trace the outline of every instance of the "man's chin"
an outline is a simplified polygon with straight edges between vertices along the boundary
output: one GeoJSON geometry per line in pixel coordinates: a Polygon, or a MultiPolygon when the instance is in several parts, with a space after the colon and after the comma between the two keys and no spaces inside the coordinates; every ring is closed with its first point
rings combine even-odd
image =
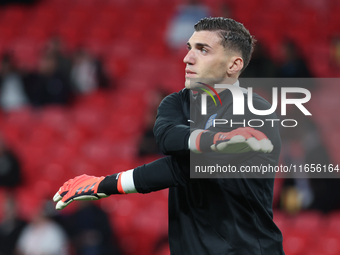
{"type": "Polygon", "coordinates": [[[190,90],[191,89],[190,84],[190,82],[187,78],[185,81],[185,88],[190,90]]]}
{"type": "Polygon", "coordinates": [[[198,83],[201,82],[202,82],[200,78],[186,78],[185,83],[185,88],[189,89],[190,90],[196,90],[196,91],[201,87],[203,87],[198,83]]]}

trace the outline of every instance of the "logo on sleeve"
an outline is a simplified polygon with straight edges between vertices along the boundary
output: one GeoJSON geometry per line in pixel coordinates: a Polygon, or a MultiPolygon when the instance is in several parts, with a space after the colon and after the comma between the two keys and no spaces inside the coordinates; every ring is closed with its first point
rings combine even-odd
{"type": "Polygon", "coordinates": [[[213,126],[213,122],[215,119],[217,115],[218,114],[215,114],[211,115],[206,123],[206,124],[204,129],[208,129],[209,127],[213,126]]]}

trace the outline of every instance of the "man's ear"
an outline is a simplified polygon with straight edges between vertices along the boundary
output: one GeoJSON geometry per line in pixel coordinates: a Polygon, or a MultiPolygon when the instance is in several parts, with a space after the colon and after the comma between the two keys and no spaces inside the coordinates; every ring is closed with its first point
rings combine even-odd
{"type": "Polygon", "coordinates": [[[242,57],[238,56],[232,56],[229,61],[228,64],[227,72],[229,75],[230,76],[237,74],[242,70],[244,63],[242,57]]]}

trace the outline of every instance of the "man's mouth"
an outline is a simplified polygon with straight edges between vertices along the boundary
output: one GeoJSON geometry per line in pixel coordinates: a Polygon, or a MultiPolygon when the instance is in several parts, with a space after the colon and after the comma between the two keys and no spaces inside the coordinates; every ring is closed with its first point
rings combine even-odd
{"type": "Polygon", "coordinates": [[[185,74],[186,77],[191,77],[196,75],[197,73],[192,71],[188,69],[186,69],[185,72],[186,76],[185,74]]]}

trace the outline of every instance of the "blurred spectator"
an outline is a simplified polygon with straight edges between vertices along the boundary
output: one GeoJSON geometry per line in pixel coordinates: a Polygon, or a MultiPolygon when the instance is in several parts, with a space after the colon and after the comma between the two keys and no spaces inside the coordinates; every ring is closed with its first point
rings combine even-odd
{"type": "Polygon", "coordinates": [[[21,181],[21,170],[19,161],[14,153],[8,148],[3,140],[0,135],[0,186],[11,188],[15,187],[19,185],[21,181]]]}
{"type": "MultiPolygon", "coordinates": [[[[287,115],[290,118],[297,120],[298,124],[294,129],[286,128],[282,128],[281,132],[282,142],[282,148],[281,155],[284,165],[304,165],[307,151],[306,145],[304,142],[307,135],[315,129],[315,126],[311,119],[307,117],[298,110],[290,108],[287,115]]],[[[314,193],[312,189],[310,179],[308,179],[308,174],[304,172],[291,173],[291,179],[287,179],[284,181],[283,190],[281,198],[281,205],[284,210],[292,214],[298,213],[302,209],[308,209],[311,205],[314,199],[314,193]]],[[[315,140],[318,140],[318,134],[315,134],[315,140]]]]}
{"type": "MultiPolygon", "coordinates": [[[[281,201],[282,208],[289,213],[296,213],[303,209],[314,209],[326,213],[340,208],[340,196],[334,196],[340,184],[339,176],[335,172],[333,178],[324,179],[320,178],[309,178],[308,173],[295,173],[291,179],[285,179],[284,184],[281,201]]],[[[284,165],[294,165],[298,166],[307,164],[309,165],[313,164],[328,165],[331,163],[328,153],[322,142],[320,135],[314,122],[301,113],[289,116],[298,121],[298,126],[291,130],[287,127],[281,131],[283,144],[281,154],[284,165]]]]}
{"type": "Polygon", "coordinates": [[[340,35],[333,37],[331,41],[330,50],[330,60],[332,69],[339,71],[340,69],[340,35]]]}
{"type": "Polygon", "coordinates": [[[8,54],[5,54],[2,59],[1,63],[0,76],[0,103],[1,107],[4,111],[8,111],[15,110],[29,103],[27,96],[26,96],[23,84],[22,79],[19,74],[15,69],[13,61],[12,56],[8,54]]]}
{"type": "Polygon", "coordinates": [[[268,55],[267,52],[264,47],[260,42],[257,42],[255,46],[251,61],[247,67],[241,75],[241,77],[246,78],[269,78],[276,77],[278,72],[278,69],[276,65],[268,55]]]}
{"type": "Polygon", "coordinates": [[[0,255],[7,255],[14,254],[15,249],[17,241],[21,232],[26,225],[26,222],[18,217],[15,200],[8,192],[8,196],[2,208],[4,212],[2,220],[0,223],[0,255]]]}
{"type": "Polygon", "coordinates": [[[146,125],[140,142],[139,145],[139,157],[142,157],[152,155],[162,155],[162,154],[159,147],[156,142],[153,131],[153,127],[155,122],[157,113],[157,109],[160,103],[166,95],[168,95],[169,94],[164,91],[160,90],[159,91],[151,92],[150,98],[153,100],[149,100],[150,103],[148,107],[149,108],[148,113],[146,116],[146,122],[145,120],[146,125]]]}
{"type": "Polygon", "coordinates": [[[72,63],[71,59],[64,53],[62,40],[58,37],[54,37],[56,38],[53,38],[49,41],[48,42],[46,46],[46,54],[50,54],[55,57],[56,61],[56,72],[58,73],[67,79],[71,79],[70,78],[72,63]]]}
{"type": "Polygon", "coordinates": [[[312,77],[309,69],[307,65],[305,60],[299,55],[299,51],[300,52],[294,42],[290,41],[286,41],[282,43],[283,57],[283,62],[280,67],[279,70],[279,77],[286,78],[307,78],[312,77]]]}
{"type": "Polygon", "coordinates": [[[42,210],[38,212],[33,219],[23,230],[19,238],[17,245],[17,253],[15,254],[22,255],[65,255],[69,254],[68,250],[68,246],[67,237],[63,229],[48,216],[43,208],[42,210]]]}
{"type": "Polygon", "coordinates": [[[93,203],[88,201],[80,201],[78,210],[70,216],[67,223],[65,224],[68,228],[68,232],[69,232],[72,239],[73,246],[75,249],[77,255],[117,255],[121,253],[115,241],[114,235],[107,214],[101,209],[93,203]]]}
{"type": "Polygon", "coordinates": [[[82,94],[86,94],[90,93],[94,91],[99,87],[103,87],[104,88],[108,87],[108,80],[105,74],[104,74],[102,66],[100,62],[94,59],[90,56],[86,50],[82,49],[75,53],[71,73],[71,80],[73,88],[76,92],[82,94]]]}
{"type": "Polygon", "coordinates": [[[64,105],[70,102],[71,95],[71,90],[69,82],[66,76],[57,70],[57,59],[55,55],[48,51],[42,55],[39,65],[39,69],[37,73],[32,73],[27,75],[24,80],[27,92],[31,101],[34,106],[42,106],[50,104],[59,104],[64,105]]]}
{"type": "MultiPolygon", "coordinates": [[[[323,178],[316,178],[310,179],[310,184],[313,191],[314,200],[308,209],[313,209],[318,210],[322,212],[327,213],[331,211],[340,209],[340,197],[333,194],[337,194],[340,183],[340,177],[339,173],[335,172],[333,178],[321,179],[323,178]]],[[[321,138],[315,126],[313,124],[313,129],[306,133],[303,138],[304,146],[306,150],[305,160],[305,164],[311,165],[312,164],[320,164],[323,166],[327,166],[332,163],[329,155],[326,148],[322,142],[321,138]]]]}
{"type": "Polygon", "coordinates": [[[180,5],[175,15],[170,22],[167,33],[167,38],[168,43],[171,48],[183,48],[187,41],[191,36],[194,31],[193,26],[201,19],[210,15],[208,8],[202,4],[201,5],[199,0],[189,0],[186,5],[180,5]]]}

